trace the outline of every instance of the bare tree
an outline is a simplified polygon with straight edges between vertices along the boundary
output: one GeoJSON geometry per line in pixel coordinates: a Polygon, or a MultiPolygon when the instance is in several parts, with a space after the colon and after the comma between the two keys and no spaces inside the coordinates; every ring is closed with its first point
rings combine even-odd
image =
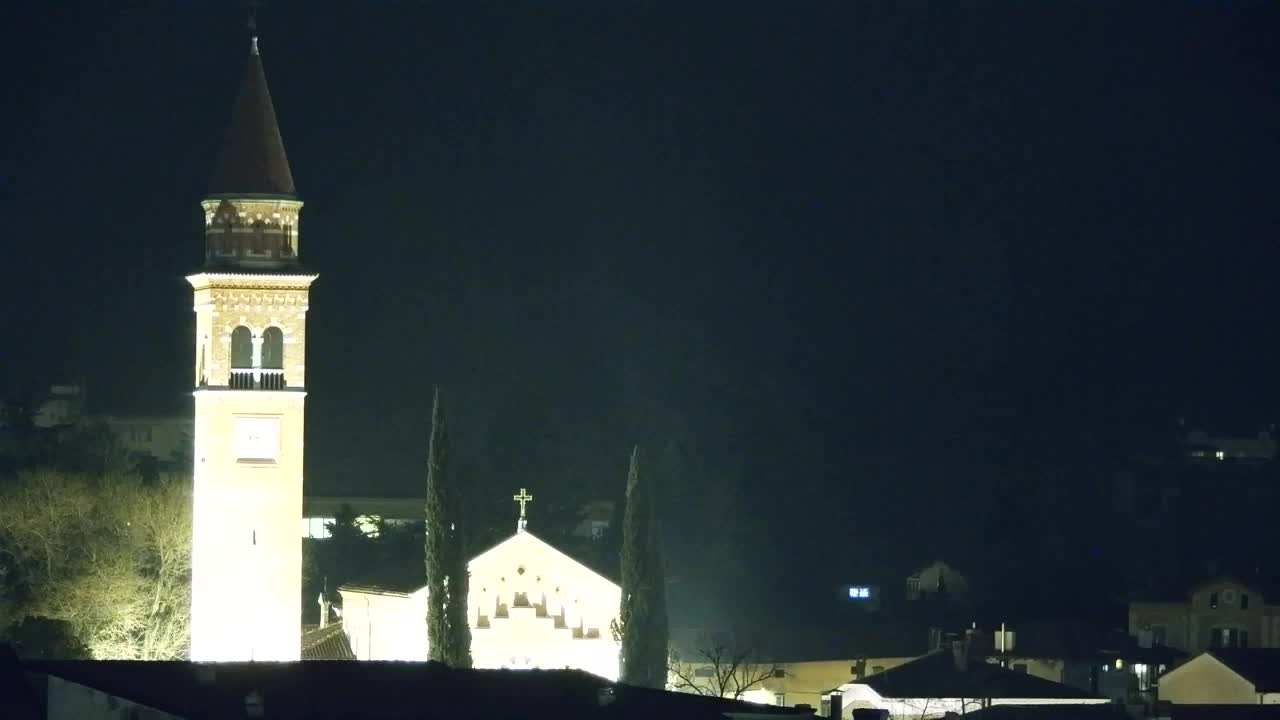
{"type": "MultiPolygon", "coordinates": [[[[900,715],[908,720],[931,720],[945,716],[950,711],[945,708],[945,704],[938,698],[916,698],[911,700],[903,699],[898,701],[902,708],[900,715]]],[[[963,716],[989,705],[989,700],[966,698],[958,698],[960,704],[959,715],[963,716]]]]}
{"type": "Polygon", "coordinates": [[[0,552],[7,568],[10,587],[21,585],[21,601],[16,604],[14,617],[42,617],[67,622],[95,659],[175,659],[185,657],[188,646],[191,516],[189,482],[141,483],[135,476],[117,475],[94,478],[44,469],[21,474],[15,483],[0,492],[0,552]]]}
{"type": "Polygon", "coordinates": [[[769,679],[782,676],[783,670],[779,664],[758,662],[749,646],[729,641],[722,637],[711,636],[704,639],[689,657],[683,657],[673,648],[668,655],[669,689],[704,695],[739,700],[750,690],[760,687],[769,679]]]}

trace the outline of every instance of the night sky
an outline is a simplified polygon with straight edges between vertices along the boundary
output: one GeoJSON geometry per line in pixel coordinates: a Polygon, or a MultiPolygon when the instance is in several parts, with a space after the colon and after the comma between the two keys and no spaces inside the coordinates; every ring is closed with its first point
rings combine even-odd
{"type": "MultiPolygon", "coordinates": [[[[584,496],[620,491],[629,447],[693,446],[704,471],[733,480],[751,568],[780,585],[809,592],[961,552],[984,552],[973,529],[995,487],[1064,494],[1149,437],[1172,433],[1174,420],[1251,433],[1280,416],[1275,292],[1280,252],[1280,6],[1273,2],[561,2],[267,2],[259,17],[263,59],[303,209],[300,258],[318,274],[308,315],[307,492],[405,495],[422,492],[431,385],[447,389],[460,458],[489,474],[495,492],[552,492],[566,475],[584,496]]],[[[0,370],[6,384],[84,376],[95,411],[174,412],[190,408],[193,317],[187,275],[203,262],[200,206],[248,51],[243,12],[233,2],[26,3],[6,9],[3,162],[3,338],[0,370]]]]}

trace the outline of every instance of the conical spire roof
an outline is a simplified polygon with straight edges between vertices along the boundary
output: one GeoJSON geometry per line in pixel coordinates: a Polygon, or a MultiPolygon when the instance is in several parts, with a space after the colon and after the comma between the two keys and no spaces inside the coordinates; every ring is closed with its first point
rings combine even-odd
{"type": "Polygon", "coordinates": [[[209,190],[211,195],[259,195],[294,196],[295,189],[259,53],[256,35],[252,40],[249,59],[245,69],[242,85],[236,100],[227,134],[217,162],[209,190]]]}

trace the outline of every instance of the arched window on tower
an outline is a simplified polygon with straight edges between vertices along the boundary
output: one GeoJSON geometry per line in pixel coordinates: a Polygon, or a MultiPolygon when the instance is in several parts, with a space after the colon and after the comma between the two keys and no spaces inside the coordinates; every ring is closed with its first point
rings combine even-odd
{"type": "Polygon", "coordinates": [[[251,330],[244,326],[238,326],[231,332],[231,367],[230,386],[234,389],[251,389],[253,385],[252,369],[253,363],[253,346],[251,330]]]}
{"type": "Polygon", "coordinates": [[[283,389],[284,385],[283,370],[283,333],[280,328],[272,326],[265,329],[262,336],[261,365],[263,370],[262,379],[262,389],[283,389]]]}

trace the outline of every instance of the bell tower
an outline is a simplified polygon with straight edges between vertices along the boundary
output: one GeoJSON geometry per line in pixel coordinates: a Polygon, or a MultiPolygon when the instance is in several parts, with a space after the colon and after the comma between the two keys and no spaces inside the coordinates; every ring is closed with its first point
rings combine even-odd
{"type": "Polygon", "coordinates": [[[305,327],[309,285],[317,278],[299,266],[299,216],[303,203],[298,199],[268,88],[255,34],[223,147],[218,158],[208,196],[202,201],[205,224],[205,265],[188,279],[193,288],[196,323],[191,639],[192,661],[299,660],[301,624],[301,537],[305,379],[305,327]]]}

